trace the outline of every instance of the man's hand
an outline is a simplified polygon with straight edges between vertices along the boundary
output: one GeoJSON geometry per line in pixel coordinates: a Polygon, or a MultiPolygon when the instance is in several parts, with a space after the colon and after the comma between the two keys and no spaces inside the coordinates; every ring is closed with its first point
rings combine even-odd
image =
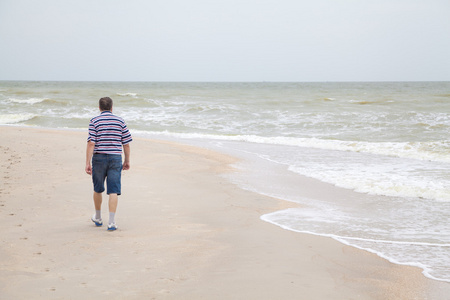
{"type": "Polygon", "coordinates": [[[88,175],[92,175],[92,171],[91,160],[93,155],[95,144],[94,142],[89,141],[88,143],[87,141],[86,156],[86,164],[85,171],[88,175]]]}
{"type": "Polygon", "coordinates": [[[88,175],[92,175],[92,167],[89,163],[87,166],[86,164],[85,171],[88,175]]]}
{"type": "Polygon", "coordinates": [[[127,144],[123,146],[123,148],[125,156],[123,164],[123,170],[129,170],[130,168],[130,155],[131,149],[130,151],[130,146],[131,145],[127,144]]]}

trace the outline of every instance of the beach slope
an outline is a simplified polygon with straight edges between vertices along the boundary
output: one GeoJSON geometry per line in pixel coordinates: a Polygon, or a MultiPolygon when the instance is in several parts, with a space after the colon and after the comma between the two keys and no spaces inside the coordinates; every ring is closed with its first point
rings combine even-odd
{"type": "MultiPolygon", "coordinates": [[[[97,228],[90,220],[93,211],[91,178],[84,173],[86,133],[82,132],[9,127],[0,127],[1,182],[0,187],[0,299],[360,299],[444,299],[450,285],[425,278],[420,269],[392,264],[372,254],[343,245],[331,239],[287,231],[260,220],[260,215],[296,205],[239,189],[219,175],[235,171],[230,166],[234,158],[207,150],[173,143],[136,138],[131,145],[131,169],[123,174],[122,189],[116,219],[119,230],[107,233],[106,226],[97,228]]],[[[107,221],[107,200],[104,196],[103,219],[107,221]]]]}

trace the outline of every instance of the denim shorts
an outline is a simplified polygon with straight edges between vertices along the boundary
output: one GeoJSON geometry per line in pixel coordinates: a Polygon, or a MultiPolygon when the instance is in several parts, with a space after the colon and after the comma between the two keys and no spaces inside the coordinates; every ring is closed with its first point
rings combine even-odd
{"type": "Polygon", "coordinates": [[[107,194],[121,194],[121,182],[122,160],[122,155],[100,154],[94,153],[92,160],[92,177],[94,188],[95,193],[103,193],[105,190],[104,184],[106,178],[107,190],[107,194]]]}

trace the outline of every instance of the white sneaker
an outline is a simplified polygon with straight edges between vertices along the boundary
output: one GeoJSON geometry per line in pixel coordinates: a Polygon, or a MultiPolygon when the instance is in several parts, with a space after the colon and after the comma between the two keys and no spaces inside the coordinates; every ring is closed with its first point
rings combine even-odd
{"type": "Polygon", "coordinates": [[[97,219],[95,218],[95,214],[94,214],[91,219],[92,221],[93,222],[94,222],[97,227],[102,226],[103,224],[102,219],[97,219]]]}
{"type": "Polygon", "coordinates": [[[113,231],[118,229],[117,225],[115,224],[117,223],[113,223],[108,225],[108,229],[106,230],[110,231],[113,231]]]}

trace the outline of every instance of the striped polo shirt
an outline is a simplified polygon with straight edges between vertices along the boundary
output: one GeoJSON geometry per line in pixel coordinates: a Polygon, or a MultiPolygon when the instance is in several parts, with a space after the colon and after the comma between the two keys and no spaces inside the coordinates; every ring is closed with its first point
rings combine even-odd
{"type": "Polygon", "coordinates": [[[132,141],[131,135],[123,119],[114,115],[109,111],[103,111],[100,115],[91,119],[89,125],[89,135],[87,141],[95,142],[94,153],[107,154],[111,154],[122,155],[122,145],[126,145],[132,141]]]}

